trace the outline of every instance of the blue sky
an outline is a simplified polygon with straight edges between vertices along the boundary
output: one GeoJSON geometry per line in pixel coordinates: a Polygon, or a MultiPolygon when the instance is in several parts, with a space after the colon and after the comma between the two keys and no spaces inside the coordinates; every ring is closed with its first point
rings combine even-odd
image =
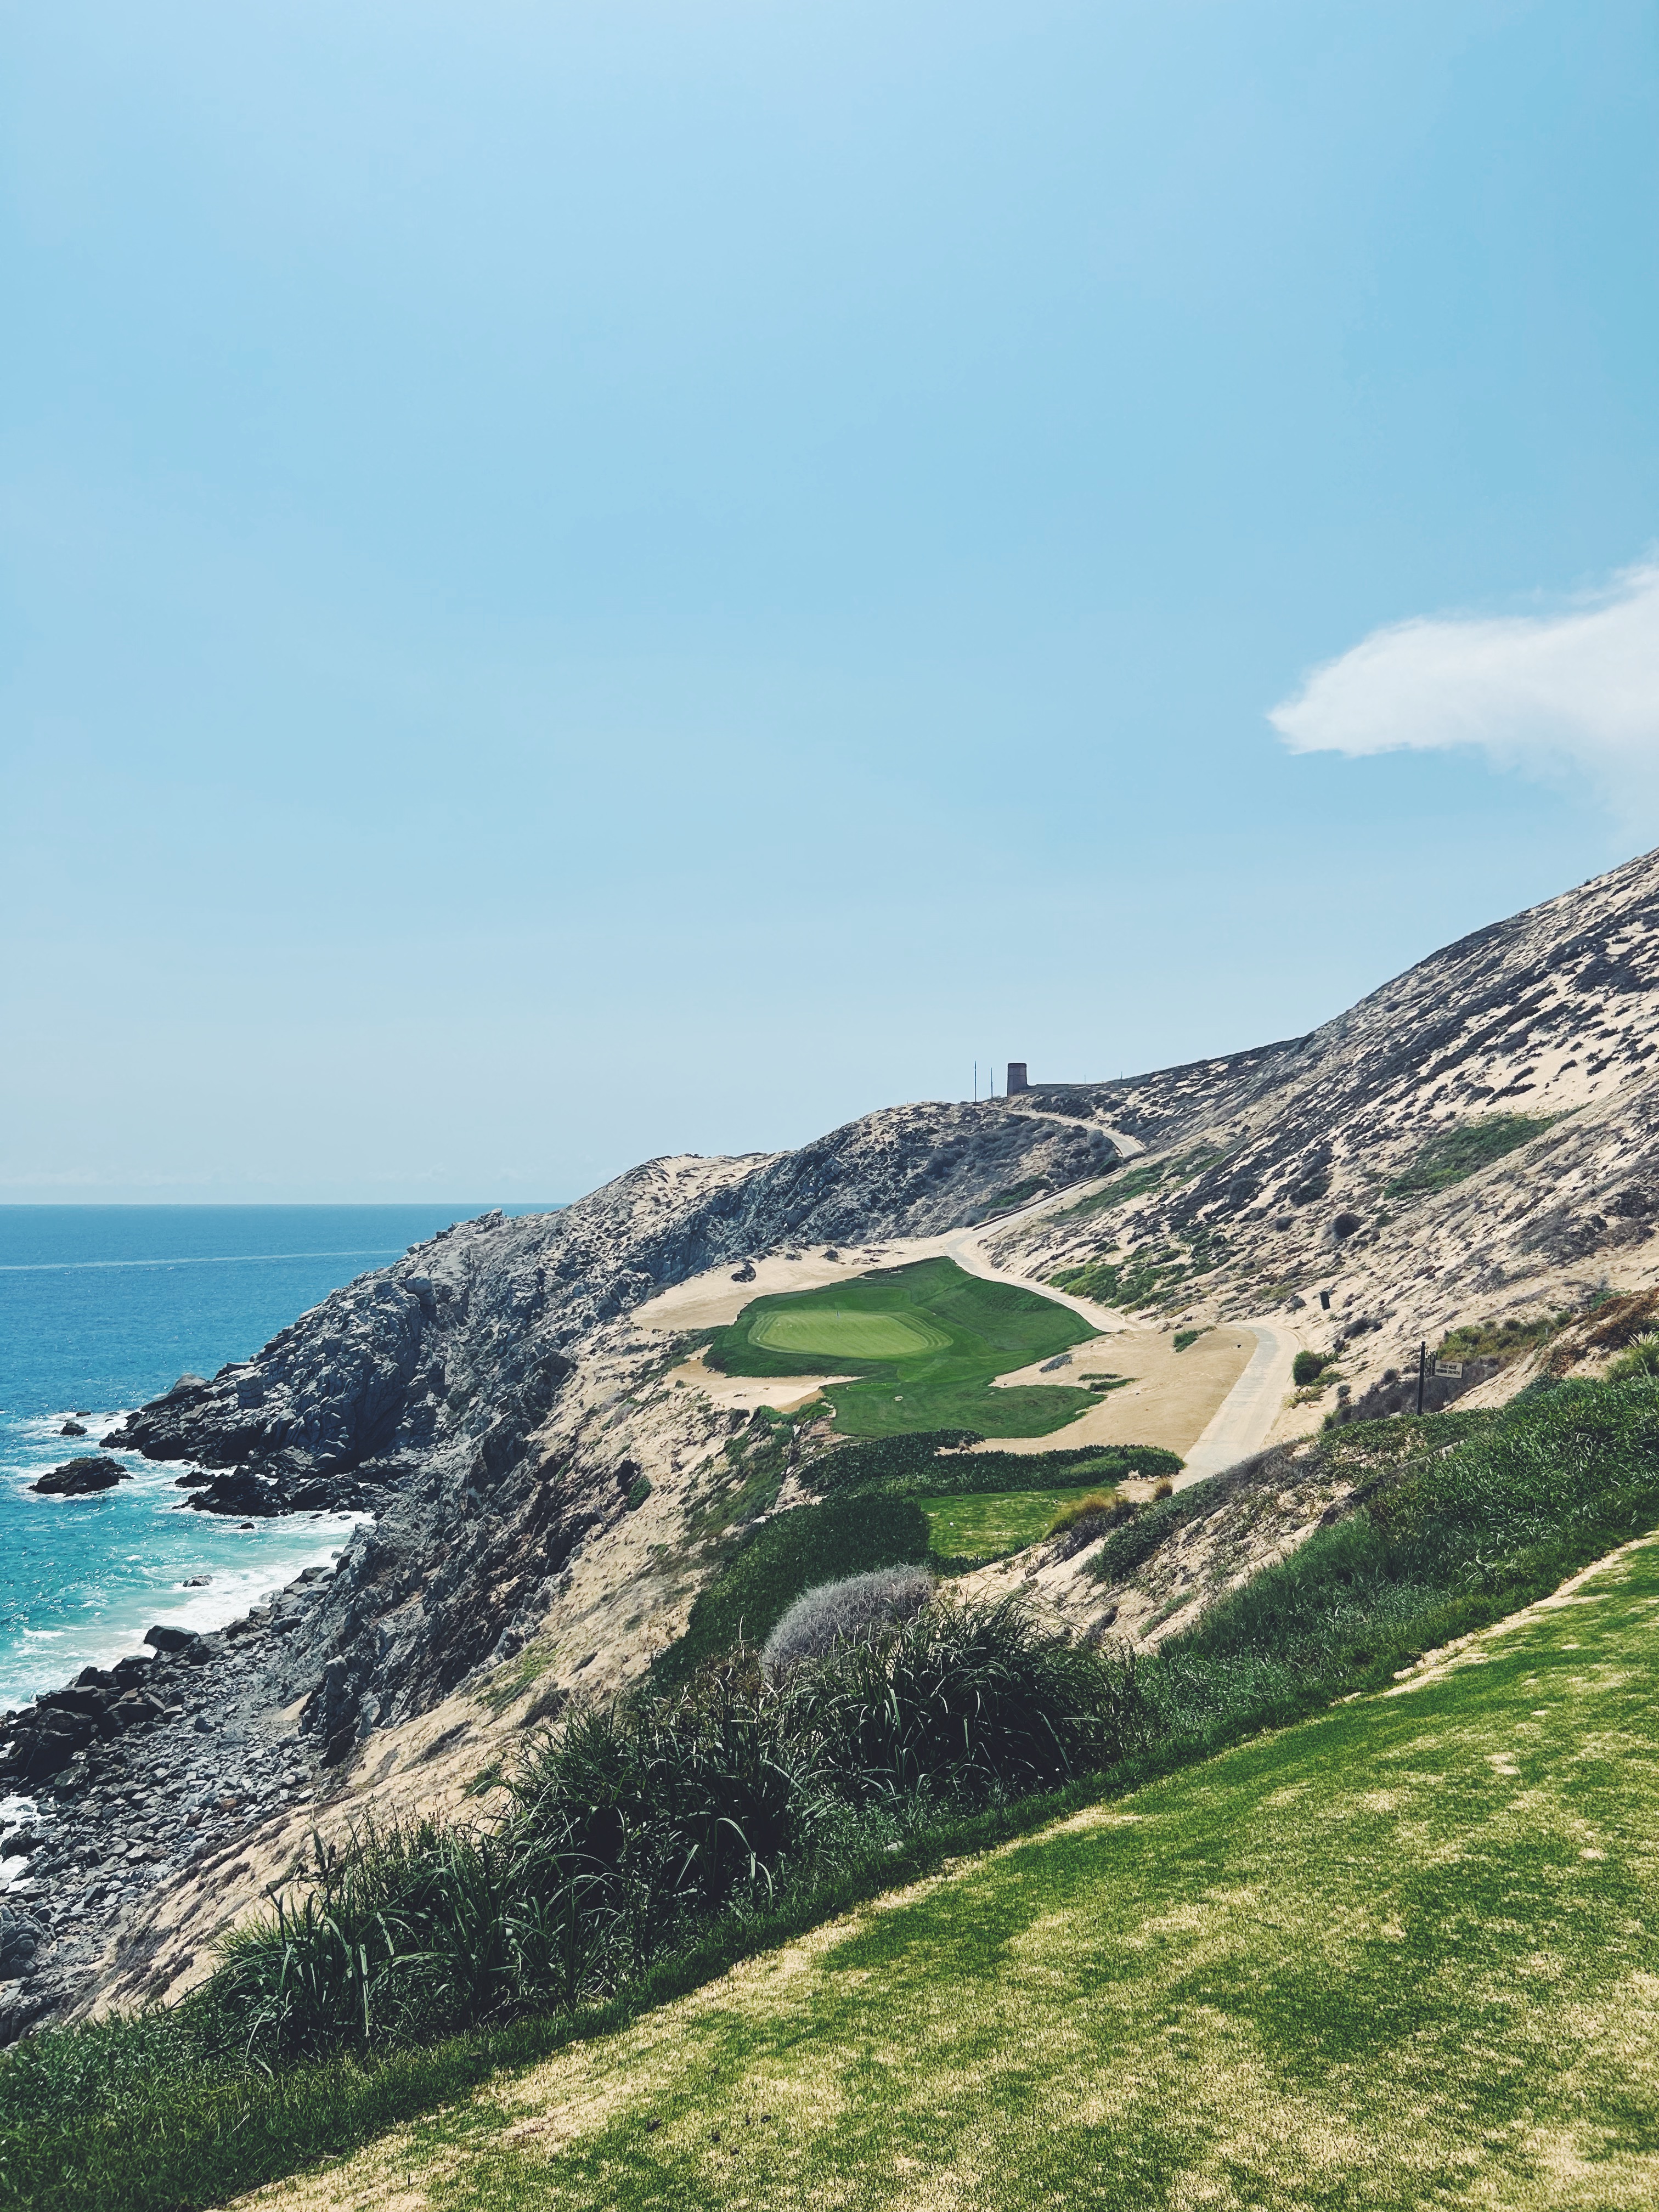
{"type": "Polygon", "coordinates": [[[1069,4],[753,5],[92,4],[0,9],[0,227],[10,315],[0,368],[0,818],[6,913],[0,1199],[562,1198],[651,1153],[791,1145],[882,1103],[969,1093],[972,1066],[1024,1057],[1036,1077],[1109,1075],[1303,1031],[1438,945],[1659,841],[1658,411],[1654,405],[1659,34],[1638,4],[1069,4]]]}

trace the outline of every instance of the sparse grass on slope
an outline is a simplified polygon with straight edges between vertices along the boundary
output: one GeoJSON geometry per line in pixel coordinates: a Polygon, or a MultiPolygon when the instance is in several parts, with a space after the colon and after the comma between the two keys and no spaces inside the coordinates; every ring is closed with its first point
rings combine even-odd
{"type": "Polygon", "coordinates": [[[1385,1197],[1431,1193],[1452,1186],[1528,1142],[1548,1128],[1559,1115],[1529,1116],[1516,1114],[1498,1114],[1463,1123],[1431,1139],[1405,1170],[1385,1187],[1385,1197]]]}
{"type": "Polygon", "coordinates": [[[1575,1596],[1494,1633],[1443,1676],[1341,1705],[859,1911],[607,2038],[576,2047],[268,2200],[294,2212],[392,2204],[451,2212],[843,2206],[1220,2208],[1494,2206],[1606,2212],[1659,2202],[1659,1790],[1651,1718],[1659,1698],[1659,1549],[1644,1546],[1604,1568],[1575,1596]]]}

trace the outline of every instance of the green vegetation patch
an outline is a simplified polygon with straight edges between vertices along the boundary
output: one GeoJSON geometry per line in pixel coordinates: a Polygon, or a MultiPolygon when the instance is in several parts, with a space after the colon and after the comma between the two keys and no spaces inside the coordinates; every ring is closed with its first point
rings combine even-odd
{"type": "Polygon", "coordinates": [[[1304,1349],[1296,1352],[1292,1364],[1292,1381],[1297,1389],[1304,1389],[1318,1382],[1322,1375],[1333,1363],[1334,1355],[1304,1349]]]}
{"type": "Polygon", "coordinates": [[[709,1365],[726,1373],[769,1376],[820,1371],[827,1361],[860,1379],[827,1390],[840,1433],[872,1438],[957,1426],[989,1436],[1024,1437],[1049,1434],[1079,1416],[1092,1401],[1086,1389],[1030,1384],[994,1390],[994,1378],[1069,1349],[1097,1334],[1079,1316],[1036,1293],[969,1275],[949,1260],[938,1258],[793,1295],[757,1298],[727,1328],[714,1331],[707,1354],[709,1365]]]}
{"type": "Polygon", "coordinates": [[[1431,1193],[1454,1185],[1522,1146],[1553,1125],[1560,1115],[1529,1116],[1514,1114],[1499,1114],[1462,1124],[1430,1139],[1402,1174],[1385,1186],[1386,1197],[1431,1193]]]}
{"type": "Polygon", "coordinates": [[[1062,1221],[1085,1218],[1103,1211],[1117,1208],[1167,1184],[1173,1188],[1193,1180],[1225,1156],[1221,1148],[1200,1145],[1183,1155],[1151,1161],[1111,1171],[1105,1188],[1056,1213],[1055,1219],[1062,1221]]]}
{"type": "Polygon", "coordinates": [[[1121,1256],[1102,1258],[1067,1267],[1048,1278],[1052,1285],[1100,1304],[1128,1309],[1184,1303],[1189,1294],[1186,1285],[1224,1266],[1230,1254],[1226,1240],[1218,1231],[1203,1230],[1194,1232],[1184,1244],[1175,1242],[1142,1245],[1121,1256]]]}
{"type": "Polygon", "coordinates": [[[762,1524],[695,1601],[684,1634],[656,1662],[653,1677],[664,1685],[683,1681],[705,1660],[726,1656],[740,1640],[757,1648],[794,1599],[811,1588],[878,1567],[921,1562],[928,1556],[932,1535],[927,1517],[916,1504],[904,1498],[870,1496],[839,1498],[785,1513],[762,1524]]]}
{"type": "Polygon", "coordinates": [[[921,1498],[1034,1491],[1115,1483],[1132,1478],[1156,1480],[1180,1474],[1184,1464],[1178,1455],[1161,1447],[1130,1443],[1064,1448],[1034,1454],[940,1448],[933,1437],[891,1438],[843,1446],[811,1462],[805,1479],[823,1495],[840,1495],[860,1491],[921,1498]]]}
{"type": "Polygon", "coordinates": [[[1602,1571],[1572,1607],[1539,1614],[1484,1645],[1484,1664],[1338,1708],[1068,1820],[680,2002],[668,2013],[559,2055],[510,2085],[369,2154],[331,2183],[342,2201],[377,2202],[412,2183],[453,2212],[531,2212],[552,2203],[655,2204],[678,2212],[748,2203],[796,2212],[833,2202],[873,2207],[939,2203],[1017,2212],[1065,2203],[1120,2212],[1190,2203],[1373,2212],[1441,2203],[1633,2212],[1659,2199],[1659,2075],[1650,2006],[1650,1929],[1659,1914],[1659,1788],[1650,1725],[1659,1692],[1659,1552],[1642,1549],[1602,1571]]]}
{"type": "Polygon", "coordinates": [[[1450,1331],[1436,1351],[1435,1358],[1456,1360],[1490,1357],[1513,1358],[1549,1341],[1573,1316],[1565,1312],[1553,1316],[1541,1316],[1530,1321],[1510,1319],[1499,1323],[1488,1322],[1464,1324],[1450,1331]]]}
{"type": "Polygon", "coordinates": [[[933,1552],[943,1560],[991,1559],[1022,1548],[1047,1534],[1059,1510],[1091,1494],[1091,1486],[960,1494],[947,1498],[919,1500],[931,1529],[933,1552]]]}

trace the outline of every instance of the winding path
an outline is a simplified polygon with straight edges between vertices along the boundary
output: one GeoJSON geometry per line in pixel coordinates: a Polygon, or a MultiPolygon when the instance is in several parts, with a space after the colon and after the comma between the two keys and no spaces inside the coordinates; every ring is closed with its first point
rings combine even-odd
{"type": "MultiPolygon", "coordinates": [[[[1237,1382],[1185,1457],[1186,1468],[1175,1485],[1179,1489],[1216,1474],[1263,1448],[1291,1384],[1292,1362],[1299,1345],[1293,1333],[1279,1324],[1261,1320],[1229,1323],[1254,1334],[1257,1346],[1237,1382]]],[[[999,1232],[1042,1215],[1060,1204],[1072,1204],[1103,1185],[1102,1178],[1040,1199],[982,1227],[960,1229],[942,1240],[942,1249],[966,1271],[986,1279],[1009,1282],[1069,1308],[1095,1328],[1115,1331],[1121,1323],[1091,1302],[995,1266],[985,1254],[983,1237],[992,1226],[999,1232]]]]}

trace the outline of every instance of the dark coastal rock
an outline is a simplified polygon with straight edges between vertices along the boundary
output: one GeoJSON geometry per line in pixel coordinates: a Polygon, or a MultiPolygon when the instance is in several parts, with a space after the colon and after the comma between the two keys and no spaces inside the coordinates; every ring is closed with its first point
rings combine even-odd
{"type": "Polygon", "coordinates": [[[73,1497],[88,1495],[106,1491],[131,1478],[130,1470],[118,1464],[90,1457],[82,1457],[64,1463],[27,1486],[40,1495],[73,1497]]]}
{"type": "Polygon", "coordinates": [[[84,1425],[73,1419],[65,1421],[58,1432],[60,1437],[83,1437],[88,1433],[84,1425]]]}
{"type": "Polygon", "coordinates": [[[237,1469],[228,1474],[210,1478],[188,1501],[190,1510],[232,1516],[249,1516],[260,1518],[273,1516],[288,1509],[288,1502],[273,1478],[264,1480],[246,1469],[237,1469]]]}
{"type": "Polygon", "coordinates": [[[185,1652],[199,1639],[197,1632],[172,1625],[156,1624],[145,1632],[143,1641],[160,1654],[171,1656],[185,1652]]]}

